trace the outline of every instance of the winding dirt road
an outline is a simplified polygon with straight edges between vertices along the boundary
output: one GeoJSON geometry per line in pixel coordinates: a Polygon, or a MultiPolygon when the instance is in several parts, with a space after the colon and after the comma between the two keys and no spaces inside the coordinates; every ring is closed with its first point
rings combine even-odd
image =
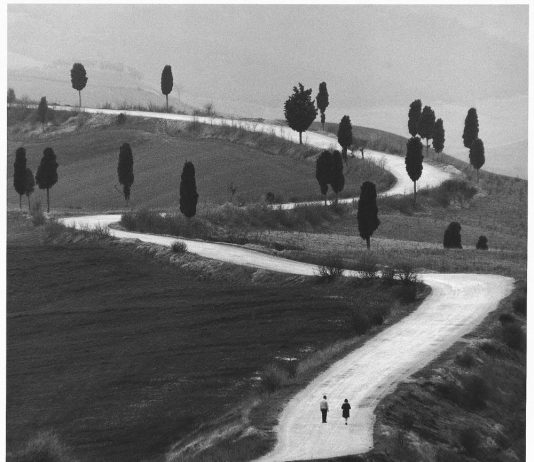
{"type": "MultiPolygon", "coordinates": [[[[424,366],[464,335],[474,329],[513,289],[513,279],[494,275],[468,274],[431,274],[419,274],[420,279],[431,287],[432,292],[417,310],[398,323],[386,329],[359,348],[334,364],[291,399],[283,411],[276,429],[278,441],[272,452],[258,460],[276,462],[326,458],[367,452],[373,445],[374,410],[379,401],[402,381],[424,366]],[[331,410],[327,424],[321,424],[319,401],[325,393],[328,397],[331,410]],[[352,410],[349,426],[344,425],[340,407],[345,397],[351,402],[352,410]]],[[[205,257],[237,264],[291,274],[308,275],[318,274],[314,265],[276,257],[234,245],[198,241],[165,236],[135,233],[110,228],[110,234],[119,238],[132,238],[169,247],[179,239],[187,244],[188,251],[205,257]]],[[[397,184],[386,194],[396,194],[411,190],[412,184],[404,171],[404,158],[380,153],[370,153],[369,158],[379,160],[385,157],[385,165],[397,178],[397,184]]],[[[81,228],[106,227],[120,220],[120,214],[62,218],[64,225],[81,228]]],[[[419,186],[435,186],[450,177],[450,173],[425,164],[419,186]]],[[[309,133],[307,143],[326,149],[334,145],[335,140],[321,134],[309,133]]],[[[265,131],[276,130],[277,135],[296,140],[296,135],[289,129],[262,124],[251,124],[250,129],[265,126],[265,131]]],[[[192,120],[186,116],[164,114],[165,118],[175,120],[192,120]]],[[[150,117],[151,113],[124,111],[129,114],[150,117]]],[[[208,124],[225,119],[204,118],[208,124]]],[[[95,110],[93,112],[118,113],[123,111],[95,110]]],[[[286,204],[286,208],[292,208],[296,204],[286,204]]]]}

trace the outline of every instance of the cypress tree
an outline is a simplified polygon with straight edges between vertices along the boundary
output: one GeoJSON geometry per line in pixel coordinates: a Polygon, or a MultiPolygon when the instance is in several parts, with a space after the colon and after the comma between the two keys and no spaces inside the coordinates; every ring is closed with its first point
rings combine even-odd
{"type": "Polygon", "coordinates": [[[486,236],[482,235],[480,235],[478,240],[476,244],[476,249],[481,250],[488,250],[488,239],[486,236]]]}
{"type": "Polygon", "coordinates": [[[118,165],[117,170],[119,183],[123,186],[123,192],[125,200],[128,202],[130,198],[131,187],[134,182],[133,163],[133,154],[129,143],[125,143],[120,147],[119,154],[118,165]]]}
{"type": "Polygon", "coordinates": [[[181,175],[180,192],[180,210],[185,217],[192,218],[196,213],[196,208],[198,199],[198,195],[196,187],[195,170],[193,163],[189,161],[186,161],[181,175]]]}
{"type": "Polygon", "coordinates": [[[485,151],[483,141],[477,137],[472,143],[470,148],[469,157],[470,163],[477,171],[477,184],[479,180],[479,172],[480,168],[484,165],[485,161],[485,151]]]}
{"type": "Polygon", "coordinates": [[[166,111],[169,112],[168,103],[168,96],[171,92],[173,87],[173,77],[171,67],[170,65],[165,65],[162,72],[161,77],[161,88],[162,94],[166,95],[166,111]]]}
{"type": "Polygon", "coordinates": [[[85,87],[88,80],[84,66],[80,63],[74,63],[72,68],[70,72],[71,74],[71,80],[72,88],[78,91],[79,95],[79,106],[81,109],[81,92],[85,87]]]}
{"type": "Polygon", "coordinates": [[[22,196],[25,192],[26,188],[26,168],[27,164],[26,155],[26,151],[24,147],[19,147],[16,151],[15,157],[14,168],[14,175],[13,179],[14,183],[14,188],[19,196],[19,208],[21,208],[21,200],[22,196]]]}
{"type": "Polygon", "coordinates": [[[435,116],[434,112],[430,106],[424,106],[419,123],[419,134],[422,139],[426,139],[426,154],[428,158],[429,139],[432,139],[434,131],[435,120],[435,116]]]}
{"type": "Polygon", "coordinates": [[[348,163],[348,159],[347,152],[348,147],[352,145],[353,140],[352,133],[352,127],[351,122],[349,116],[345,115],[342,118],[338,127],[338,134],[337,132],[338,142],[342,148],[342,157],[346,164],[348,163]]]}
{"type": "Polygon", "coordinates": [[[370,249],[370,239],[375,230],[379,227],[380,221],[378,218],[378,210],[376,200],[377,196],[375,184],[367,181],[362,184],[360,196],[358,202],[358,206],[357,217],[359,233],[362,238],[366,241],[367,249],[370,249]]]}
{"type": "Polygon", "coordinates": [[[25,175],[25,195],[27,196],[28,204],[28,209],[30,209],[30,196],[34,191],[35,181],[33,173],[30,168],[26,168],[25,175]]]}
{"type": "Polygon", "coordinates": [[[47,213],[50,209],[49,191],[58,180],[58,176],[57,172],[58,164],[56,160],[56,156],[52,148],[48,147],[44,149],[42,158],[35,177],[35,180],[40,189],[46,189],[47,193],[47,213]]]}
{"type": "Polygon", "coordinates": [[[299,133],[299,141],[302,145],[302,132],[306,131],[317,116],[317,110],[311,98],[312,89],[305,90],[300,82],[297,87],[293,87],[293,93],[286,101],[284,105],[284,113],[288,126],[299,133]]]}
{"type": "Polygon", "coordinates": [[[436,122],[434,127],[434,131],[432,144],[433,144],[434,151],[438,154],[442,153],[443,149],[444,149],[445,133],[443,125],[443,121],[440,117],[436,122]]]}
{"type": "Polygon", "coordinates": [[[325,111],[329,104],[329,97],[327,89],[326,82],[321,82],[319,86],[319,92],[316,98],[317,107],[320,111],[321,115],[321,119],[322,129],[324,132],[325,116],[325,111]]]}
{"type": "Polygon", "coordinates": [[[460,233],[461,229],[461,225],[457,222],[451,222],[446,229],[444,234],[443,243],[444,248],[455,248],[462,249],[461,239],[461,235],[460,233]]]}
{"type": "Polygon", "coordinates": [[[38,106],[37,111],[38,119],[41,123],[43,125],[43,129],[46,122],[47,117],[48,107],[46,97],[42,97],[38,106]]]}
{"type": "Polygon", "coordinates": [[[423,147],[420,138],[416,137],[412,137],[407,143],[407,151],[405,159],[406,170],[409,176],[414,183],[414,205],[416,202],[416,182],[420,177],[422,173],[423,167],[423,158],[422,151],[423,147]]]}
{"type": "Polygon", "coordinates": [[[409,133],[413,136],[417,136],[419,129],[419,123],[421,116],[422,101],[419,99],[413,101],[410,105],[408,116],[408,129],[409,133]]]}
{"type": "Polygon", "coordinates": [[[478,138],[479,128],[478,117],[477,112],[475,108],[469,108],[465,121],[463,135],[462,135],[464,147],[470,148],[474,140],[478,138]]]}
{"type": "Polygon", "coordinates": [[[320,187],[321,193],[324,197],[325,205],[327,205],[327,201],[326,197],[328,190],[328,186],[330,179],[330,172],[332,164],[332,155],[328,150],[324,150],[318,157],[316,161],[316,178],[318,182],[320,187]]]}
{"type": "Polygon", "coordinates": [[[16,101],[16,97],[15,92],[12,88],[8,88],[7,95],[7,103],[10,104],[15,103],[16,101]]]}
{"type": "Polygon", "coordinates": [[[338,202],[338,194],[344,189],[345,179],[343,173],[343,161],[340,152],[336,150],[332,153],[331,159],[330,178],[329,183],[336,196],[335,202],[336,206],[338,202]]]}

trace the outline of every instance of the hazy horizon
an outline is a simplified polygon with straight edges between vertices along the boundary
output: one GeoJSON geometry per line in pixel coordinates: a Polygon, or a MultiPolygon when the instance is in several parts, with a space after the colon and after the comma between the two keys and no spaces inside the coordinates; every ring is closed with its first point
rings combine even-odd
{"type": "Polygon", "coordinates": [[[196,107],[211,101],[219,112],[252,117],[282,118],[284,101],[298,81],[317,92],[319,82],[326,81],[331,100],[326,120],[337,123],[347,113],[354,124],[377,128],[408,136],[406,121],[409,102],[419,98],[443,119],[446,132],[445,151],[467,160],[467,150],[462,146],[461,134],[465,115],[470,107],[477,107],[480,123],[480,133],[488,152],[485,168],[526,179],[528,126],[528,6],[310,5],[8,5],[8,83],[19,95],[42,96],[74,104],[77,96],[70,86],[69,71],[73,61],[85,63],[89,79],[84,95],[88,104],[101,104],[114,98],[160,99],[159,81],[163,65],[171,64],[175,82],[174,99],[196,107]]]}

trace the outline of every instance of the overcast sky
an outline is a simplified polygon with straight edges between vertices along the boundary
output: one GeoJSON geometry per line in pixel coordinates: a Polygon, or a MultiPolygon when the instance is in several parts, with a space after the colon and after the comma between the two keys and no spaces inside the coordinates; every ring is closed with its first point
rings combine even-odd
{"type": "MultiPolygon", "coordinates": [[[[381,124],[382,128],[406,135],[405,121],[393,114],[388,120],[387,112],[406,112],[410,102],[416,98],[447,113],[453,106],[463,115],[471,106],[495,103],[500,107],[511,101],[520,101],[523,126],[512,136],[526,140],[526,117],[528,86],[528,6],[309,5],[8,5],[8,51],[46,63],[61,60],[120,62],[134,67],[143,74],[143,79],[158,90],[162,66],[172,64],[175,84],[180,87],[183,99],[213,101],[217,109],[248,116],[283,117],[282,104],[298,81],[317,92],[319,82],[326,81],[332,101],[327,116],[336,121],[348,113],[358,125],[381,124]]],[[[446,126],[458,128],[463,121],[452,115],[446,126]]],[[[495,122],[496,113],[489,116],[488,126],[495,122]]],[[[503,127],[503,133],[509,133],[511,126],[503,127]]]]}

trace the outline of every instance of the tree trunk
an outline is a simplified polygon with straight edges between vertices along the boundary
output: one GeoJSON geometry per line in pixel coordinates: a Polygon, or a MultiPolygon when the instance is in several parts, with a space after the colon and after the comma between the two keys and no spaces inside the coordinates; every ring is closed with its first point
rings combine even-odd
{"type": "Polygon", "coordinates": [[[321,122],[322,127],[322,131],[326,130],[325,129],[324,126],[324,122],[321,122]]]}
{"type": "Polygon", "coordinates": [[[477,169],[477,185],[479,182],[479,169],[477,169]]]}
{"type": "Polygon", "coordinates": [[[21,201],[22,195],[19,195],[19,209],[23,208],[21,206],[21,201]]]}
{"type": "Polygon", "coordinates": [[[81,111],[81,92],[79,89],[79,107],[81,111]]]}
{"type": "Polygon", "coordinates": [[[327,206],[327,197],[325,193],[324,200],[325,202],[325,206],[327,206]]]}
{"type": "Polygon", "coordinates": [[[302,132],[299,132],[299,144],[303,145],[302,144],[302,132]]]}
{"type": "Polygon", "coordinates": [[[345,146],[343,146],[342,149],[342,157],[345,162],[346,165],[348,165],[347,147],[345,146]]]}
{"type": "Polygon", "coordinates": [[[335,198],[335,204],[337,207],[338,203],[338,193],[336,193],[335,198]]]}
{"type": "Polygon", "coordinates": [[[416,203],[416,181],[414,181],[414,206],[416,203]]]}
{"type": "Polygon", "coordinates": [[[364,159],[364,149],[362,148],[359,150],[361,151],[362,159],[364,159]]]}
{"type": "Polygon", "coordinates": [[[30,201],[30,197],[31,196],[27,195],[28,205],[28,210],[30,210],[31,206],[30,201]]]}
{"type": "Polygon", "coordinates": [[[167,114],[169,112],[168,105],[168,95],[164,95],[166,96],[166,110],[167,114]]]}
{"type": "Polygon", "coordinates": [[[426,138],[426,155],[428,159],[429,142],[429,138],[426,138]]]}
{"type": "Polygon", "coordinates": [[[370,237],[367,237],[366,240],[367,249],[370,250],[370,237]]]}
{"type": "Polygon", "coordinates": [[[48,214],[50,209],[49,206],[49,188],[47,188],[47,212],[48,214]]]}

